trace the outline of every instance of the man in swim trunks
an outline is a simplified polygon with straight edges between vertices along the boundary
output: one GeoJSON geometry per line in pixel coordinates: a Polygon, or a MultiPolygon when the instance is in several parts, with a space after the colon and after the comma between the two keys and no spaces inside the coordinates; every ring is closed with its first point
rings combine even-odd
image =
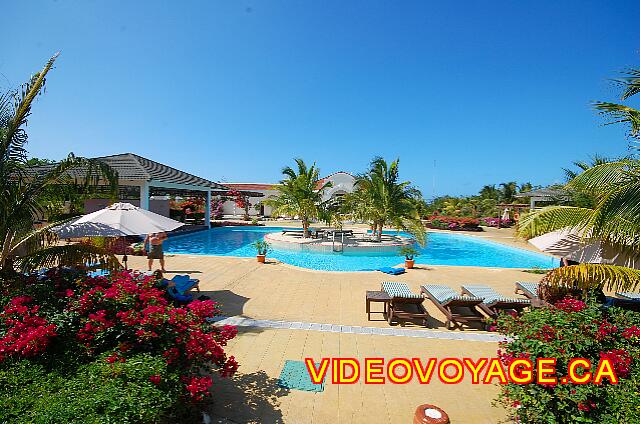
{"type": "Polygon", "coordinates": [[[148,234],[143,243],[146,250],[147,245],[147,241],[149,244],[149,248],[147,256],[148,260],[148,270],[151,271],[153,266],[154,259],[159,259],[160,264],[162,272],[166,272],[164,259],[163,248],[162,243],[167,239],[167,235],[163,232],[159,233],[154,233],[148,234]]]}

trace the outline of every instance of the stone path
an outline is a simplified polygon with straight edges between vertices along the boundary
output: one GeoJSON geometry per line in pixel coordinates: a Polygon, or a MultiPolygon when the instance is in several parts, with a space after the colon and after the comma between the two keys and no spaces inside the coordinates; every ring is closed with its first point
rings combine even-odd
{"type": "Polygon", "coordinates": [[[213,319],[216,325],[232,325],[242,327],[271,328],[276,329],[301,330],[336,333],[357,334],[368,334],[384,336],[393,336],[466,341],[481,342],[499,342],[505,340],[505,336],[497,333],[476,333],[474,332],[466,333],[458,331],[448,331],[408,329],[369,327],[334,324],[290,321],[255,319],[240,317],[221,317],[213,319]]]}

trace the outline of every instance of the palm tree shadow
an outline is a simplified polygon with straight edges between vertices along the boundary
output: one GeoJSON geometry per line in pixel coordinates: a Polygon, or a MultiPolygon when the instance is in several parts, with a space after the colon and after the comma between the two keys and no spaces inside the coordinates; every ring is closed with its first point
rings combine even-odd
{"type": "Polygon", "coordinates": [[[280,398],[288,395],[289,390],[278,386],[278,379],[269,377],[263,370],[247,374],[238,373],[232,378],[225,379],[218,377],[214,377],[214,390],[213,399],[207,410],[212,419],[212,423],[284,423],[283,416],[280,407],[280,398]]]}

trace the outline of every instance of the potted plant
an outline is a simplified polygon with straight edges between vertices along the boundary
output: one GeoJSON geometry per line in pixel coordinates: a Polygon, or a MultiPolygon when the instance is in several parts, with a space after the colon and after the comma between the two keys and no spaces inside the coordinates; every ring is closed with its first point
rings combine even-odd
{"type": "Polygon", "coordinates": [[[265,263],[265,260],[267,252],[271,250],[271,246],[270,245],[267,241],[263,240],[256,240],[256,241],[252,243],[252,245],[257,251],[257,261],[261,263],[265,263]]]}
{"type": "Polygon", "coordinates": [[[409,269],[413,269],[415,261],[414,258],[419,255],[419,251],[413,246],[404,246],[399,249],[400,256],[401,255],[405,257],[405,268],[409,269]]]}

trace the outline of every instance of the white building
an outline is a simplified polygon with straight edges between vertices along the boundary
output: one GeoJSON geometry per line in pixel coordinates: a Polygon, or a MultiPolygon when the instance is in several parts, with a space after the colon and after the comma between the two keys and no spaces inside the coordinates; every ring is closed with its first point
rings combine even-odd
{"type": "MultiPolygon", "coordinates": [[[[276,188],[277,184],[253,183],[224,183],[225,186],[234,190],[252,192],[262,193],[264,197],[249,197],[250,206],[249,213],[250,216],[257,216],[272,217],[272,211],[270,207],[262,205],[261,202],[269,197],[277,194],[276,188]],[[259,205],[256,209],[255,205],[259,205]]],[[[327,182],[332,184],[326,189],[323,195],[323,202],[332,198],[342,196],[354,191],[355,177],[347,172],[336,172],[320,180],[318,189],[327,182]]],[[[225,202],[223,206],[223,214],[226,216],[243,216],[244,210],[236,206],[235,200],[231,199],[225,202]]]]}

